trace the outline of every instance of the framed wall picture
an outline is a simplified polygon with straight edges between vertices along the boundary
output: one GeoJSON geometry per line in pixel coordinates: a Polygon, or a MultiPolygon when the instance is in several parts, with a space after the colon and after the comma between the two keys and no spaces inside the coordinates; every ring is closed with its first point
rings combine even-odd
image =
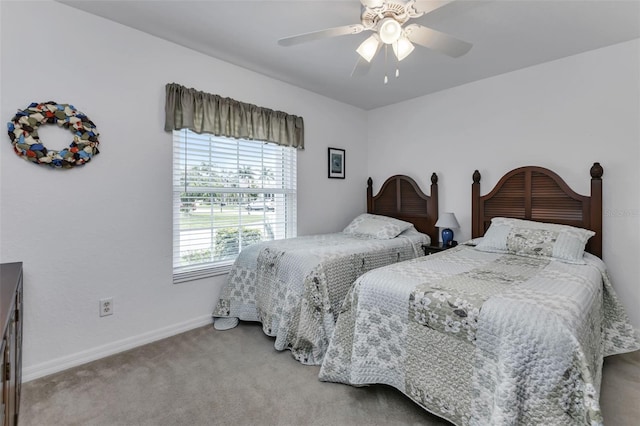
{"type": "Polygon", "coordinates": [[[332,178],[345,179],[345,149],[328,148],[328,177],[332,178]]]}

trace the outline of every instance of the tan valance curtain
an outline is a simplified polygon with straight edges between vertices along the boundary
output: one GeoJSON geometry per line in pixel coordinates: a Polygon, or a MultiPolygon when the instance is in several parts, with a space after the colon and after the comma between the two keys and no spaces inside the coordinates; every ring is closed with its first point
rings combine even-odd
{"type": "Polygon", "coordinates": [[[166,85],[165,122],[165,131],[177,130],[186,128],[197,133],[209,133],[221,136],[254,140],[268,141],[281,145],[304,149],[304,127],[303,118],[282,112],[260,107],[196,90],[192,88],[187,88],[178,84],[172,83],[166,85]]]}

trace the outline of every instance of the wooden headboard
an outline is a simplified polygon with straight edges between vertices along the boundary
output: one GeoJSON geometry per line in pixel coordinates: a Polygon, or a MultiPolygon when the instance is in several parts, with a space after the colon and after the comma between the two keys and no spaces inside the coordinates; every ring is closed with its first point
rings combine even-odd
{"type": "Polygon", "coordinates": [[[540,167],[530,166],[517,168],[509,172],[502,177],[491,192],[484,196],[480,196],[480,174],[477,169],[473,174],[472,195],[472,238],[483,236],[493,217],[509,217],[544,222],[564,224],[592,230],[596,233],[588,242],[585,250],[602,258],[602,181],[603,169],[597,161],[590,169],[591,181],[591,196],[584,196],[576,193],[553,171],[540,167]]]}
{"type": "Polygon", "coordinates": [[[367,213],[389,216],[412,223],[418,231],[430,236],[432,242],[438,242],[438,232],[435,224],[438,218],[438,176],[433,172],[431,179],[430,196],[426,195],[412,178],[404,175],[396,175],[389,178],[385,181],[377,195],[373,195],[371,177],[367,182],[367,213]]]}

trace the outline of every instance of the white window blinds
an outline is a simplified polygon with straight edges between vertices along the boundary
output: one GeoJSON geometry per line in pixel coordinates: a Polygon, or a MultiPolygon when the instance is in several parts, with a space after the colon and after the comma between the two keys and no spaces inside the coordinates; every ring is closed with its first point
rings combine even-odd
{"type": "Polygon", "coordinates": [[[226,272],[241,250],[251,244],[261,241],[294,237],[296,233],[296,149],[265,142],[236,139],[196,133],[186,129],[173,131],[174,160],[173,167],[173,260],[174,282],[181,282],[226,272]]]}

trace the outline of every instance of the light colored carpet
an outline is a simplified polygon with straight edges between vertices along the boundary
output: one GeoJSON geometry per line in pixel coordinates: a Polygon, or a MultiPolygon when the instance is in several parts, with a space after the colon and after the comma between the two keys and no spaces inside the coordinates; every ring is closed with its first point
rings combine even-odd
{"type": "MultiPolygon", "coordinates": [[[[264,335],[257,323],[243,323],[229,331],[215,331],[212,326],[204,327],[24,384],[21,407],[20,426],[86,425],[106,426],[119,425],[190,425],[445,425],[449,423],[429,414],[396,390],[386,386],[356,388],[344,385],[320,382],[317,378],[319,367],[301,365],[293,359],[288,351],[278,352],[273,347],[273,339],[264,335]]],[[[607,426],[635,426],[640,415],[640,352],[607,358],[605,362],[601,402],[607,426]]]]}

